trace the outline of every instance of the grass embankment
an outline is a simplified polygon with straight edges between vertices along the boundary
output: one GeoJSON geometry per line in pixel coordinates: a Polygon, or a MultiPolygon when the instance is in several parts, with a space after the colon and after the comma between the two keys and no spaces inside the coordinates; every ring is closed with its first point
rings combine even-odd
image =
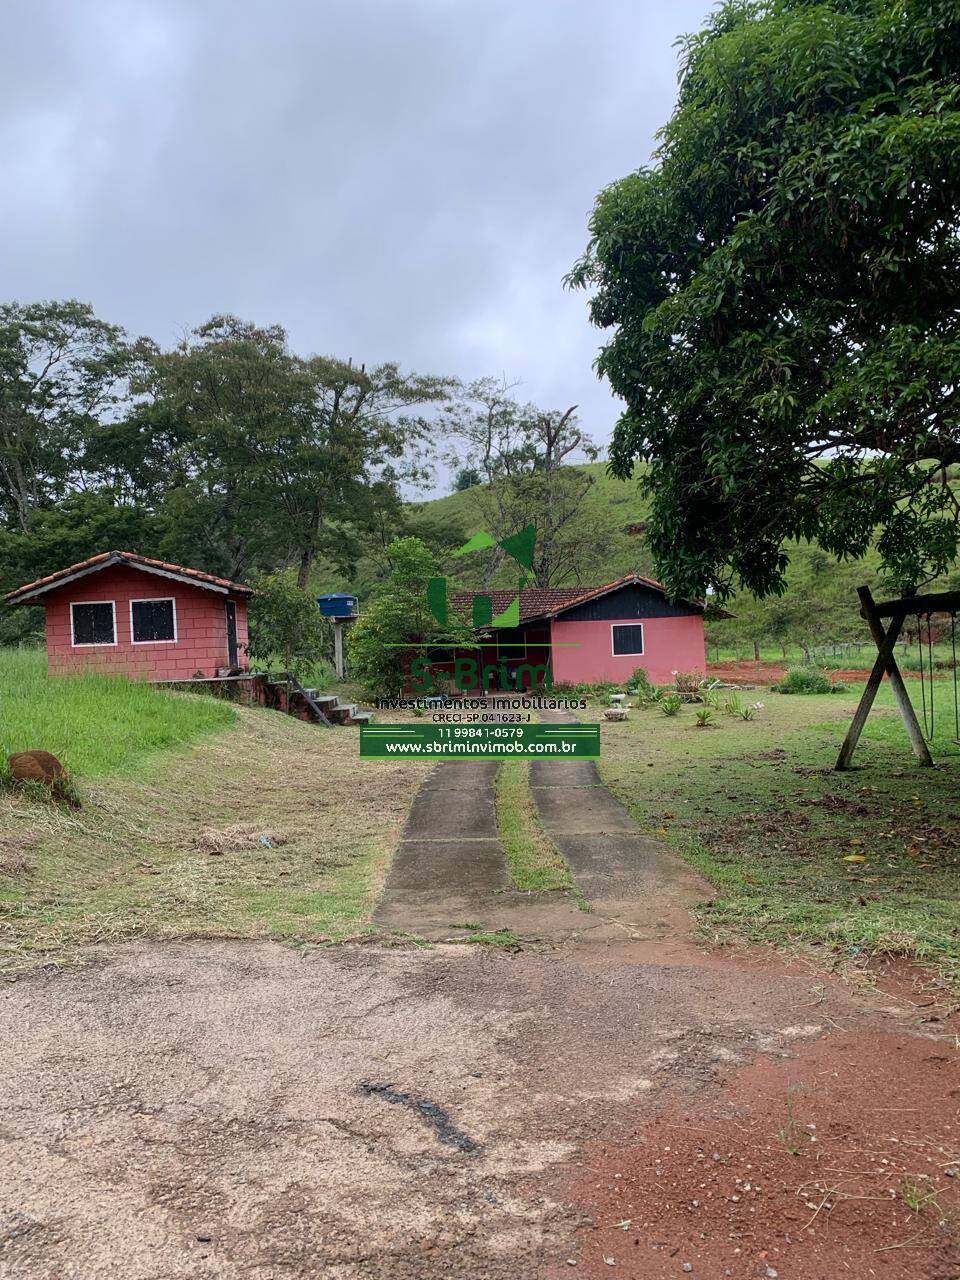
{"type": "Polygon", "coordinates": [[[505,761],[499,766],[496,785],[496,817],[513,884],[522,891],[566,890],[572,887],[572,879],[569,867],[544,830],[539,820],[529,785],[529,761],[505,761]]]}
{"type": "Polygon", "coordinates": [[[115,775],[132,776],[147,767],[151,756],[205,735],[227,729],[236,719],[232,705],[207,696],[175,694],[139,681],[91,673],[65,677],[49,677],[45,651],[0,649],[0,753],[42,749],[54,753],[73,774],[94,778],[115,775]]]}
{"type": "Polygon", "coordinates": [[[671,842],[717,885],[716,898],[701,912],[704,926],[714,932],[732,929],[752,939],[782,945],[810,944],[833,948],[842,955],[896,954],[931,962],[960,983],[960,748],[953,741],[952,690],[948,723],[946,689],[940,695],[942,717],[932,749],[939,768],[918,768],[886,687],[860,742],[853,771],[837,775],[832,767],[862,686],[852,686],[846,694],[798,697],[761,691],[741,695],[765,703],[756,720],[748,722],[718,714],[715,728],[697,729],[691,707],[670,719],[654,708],[633,712],[627,723],[603,726],[601,773],[639,821],[671,842]]]}
{"type": "Polygon", "coordinates": [[[2,696],[3,745],[52,749],[76,770],[84,806],[79,812],[14,793],[0,794],[0,971],[18,969],[42,959],[64,960],[80,944],[144,937],[161,938],[207,937],[324,940],[354,934],[366,927],[400,823],[423,773],[417,766],[358,761],[356,728],[321,729],[275,712],[237,708],[203,695],[177,694],[108,680],[99,689],[86,679],[34,683],[28,733],[2,696]]]}

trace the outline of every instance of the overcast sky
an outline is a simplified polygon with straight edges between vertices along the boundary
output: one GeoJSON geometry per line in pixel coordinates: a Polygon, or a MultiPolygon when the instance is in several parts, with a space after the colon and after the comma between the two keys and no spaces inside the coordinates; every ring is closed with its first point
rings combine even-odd
{"type": "Polygon", "coordinates": [[[561,279],[585,244],[587,215],[598,189],[649,160],[655,131],[670,114],[676,91],[676,36],[699,26],[710,0],[117,0],[6,0],[0,47],[0,297],[23,300],[74,296],[91,302],[101,316],[167,344],[218,310],[287,327],[295,349],[472,378],[492,373],[522,380],[523,394],[549,408],[580,404],[584,423],[597,439],[608,439],[617,407],[591,367],[601,335],[587,324],[585,296],[564,291],[561,279]]]}

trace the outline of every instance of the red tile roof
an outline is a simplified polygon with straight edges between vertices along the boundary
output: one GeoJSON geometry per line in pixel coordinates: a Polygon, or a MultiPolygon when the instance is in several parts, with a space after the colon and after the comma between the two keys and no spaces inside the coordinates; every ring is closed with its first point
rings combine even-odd
{"type": "Polygon", "coordinates": [[[26,603],[36,595],[41,595],[67,581],[96,572],[117,564],[121,564],[166,576],[176,577],[202,588],[249,596],[253,594],[253,589],[248,586],[198,570],[146,557],[128,551],[108,551],[94,556],[20,587],[6,594],[4,598],[9,604],[26,603]]]}
{"type": "MultiPolygon", "coordinates": [[[[666,588],[656,580],[638,575],[630,575],[596,587],[524,588],[520,594],[520,623],[542,618],[553,617],[575,605],[635,583],[646,586],[666,596],[666,588]]],[[[499,589],[488,592],[459,592],[451,600],[455,610],[461,611],[469,609],[475,596],[485,594],[492,596],[494,616],[501,613],[513,602],[517,593],[508,589],[499,589]]],[[[691,609],[700,612],[703,607],[702,603],[691,603],[691,609]]]]}
{"type": "MultiPolygon", "coordinates": [[[[520,617],[523,622],[537,618],[549,616],[555,609],[573,601],[583,594],[583,587],[574,588],[526,588],[520,594],[520,617]]],[[[493,600],[493,614],[497,615],[508,607],[517,596],[516,590],[496,589],[488,592],[460,592],[452,597],[451,604],[456,611],[469,610],[476,595],[488,595],[493,600]]]]}

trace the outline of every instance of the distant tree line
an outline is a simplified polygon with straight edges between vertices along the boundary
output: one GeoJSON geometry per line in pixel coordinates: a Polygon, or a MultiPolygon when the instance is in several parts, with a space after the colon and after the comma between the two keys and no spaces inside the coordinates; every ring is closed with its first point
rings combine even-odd
{"type": "MultiPolygon", "coordinates": [[[[457,452],[461,473],[455,484],[491,482],[500,495],[485,515],[501,537],[532,521],[559,534],[588,486],[559,473],[562,460],[596,454],[573,415],[518,404],[507,387],[487,381],[464,387],[453,378],[404,371],[394,362],[370,366],[344,357],[298,355],[280,326],[259,326],[228,315],[216,315],[168,349],[103,320],[85,302],[69,301],[0,304],[0,591],[109,548],[130,549],[237,579],[292,568],[301,590],[314,584],[317,573],[351,579],[362,561],[368,578],[390,572],[385,550],[398,536],[415,534],[439,554],[465,540],[464,523],[421,515],[404,500],[429,477],[432,463],[457,452]],[[486,414],[492,437],[485,444],[478,433],[478,397],[489,400],[486,414]]],[[[0,640],[16,637],[31,620],[23,611],[0,617],[0,640]]],[[[544,581],[559,580],[557,564],[539,566],[544,581]]]]}

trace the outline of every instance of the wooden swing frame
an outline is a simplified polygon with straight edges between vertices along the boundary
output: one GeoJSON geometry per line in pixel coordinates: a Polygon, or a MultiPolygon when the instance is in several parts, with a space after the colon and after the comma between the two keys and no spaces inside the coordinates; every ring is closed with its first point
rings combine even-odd
{"type": "Polygon", "coordinates": [[[889,676],[891,687],[914,752],[921,766],[933,767],[934,763],[898,666],[894,650],[905,619],[909,615],[920,616],[937,612],[955,613],[960,607],[960,591],[906,596],[876,603],[868,586],[863,586],[856,589],[861,602],[861,615],[867,622],[878,650],[878,654],[836,762],[835,769],[841,771],[851,768],[853,754],[885,674],[889,676]],[[884,627],[884,618],[890,618],[889,626],[884,627]]]}

